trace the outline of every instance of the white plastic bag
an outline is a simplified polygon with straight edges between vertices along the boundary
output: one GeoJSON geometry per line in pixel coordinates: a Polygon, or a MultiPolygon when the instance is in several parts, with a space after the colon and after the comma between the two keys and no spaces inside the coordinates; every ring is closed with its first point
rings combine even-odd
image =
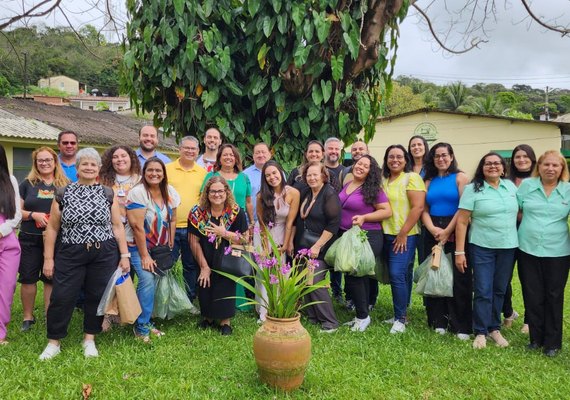
{"type": "Polygon", "coordinates": [[[122,269],[119,267],[113,274],[108,282],[108,283],[98,306],[97,311],[97,316],[104,316],[108,307],[115,297],[115,285],[117,280],[121,277],[122,273],[122,269]]]}

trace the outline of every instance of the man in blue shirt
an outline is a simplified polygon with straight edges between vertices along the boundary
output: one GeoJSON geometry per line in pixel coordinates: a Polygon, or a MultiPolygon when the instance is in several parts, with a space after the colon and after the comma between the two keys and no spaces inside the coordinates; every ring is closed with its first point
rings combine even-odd
{"type": "Polygon", "coordinates": [[[262,176],[261,175],[264,164],[271,159],[271,152],[268,145],[266,143],[260,142],[255,145],[253,149],[253,158],[254,164],[247,168],[243,171],[248,177],[251,183],[252,191],[251,193],[253,205],[253,213],[255,222],[257,222],[256,203],[257,195],[260,190],[262,176]]]}
{"type": "Polygon", "coordinates": [[[158,134],[158,129],[151,125],[146,125],[141,128],[139,132],[139,138],[140,148],[136,150],[136,153],[141,165],[141,170],[144,165],[147,159],[151,157],[157,157],[166,164],[171,162],[170,158],[162,153],[156,150],[156,146],[157,148],[159,143],[158,134]]]}
{"type": "Polygon", "coordinates": [[[65,175],[72,182],[77,182],[76,155],[78,151],[78,138],[76,133],[72,131],[63,131],[58,134],[58,147],[60,152],[58,156],[59,161],[65,175]]]}

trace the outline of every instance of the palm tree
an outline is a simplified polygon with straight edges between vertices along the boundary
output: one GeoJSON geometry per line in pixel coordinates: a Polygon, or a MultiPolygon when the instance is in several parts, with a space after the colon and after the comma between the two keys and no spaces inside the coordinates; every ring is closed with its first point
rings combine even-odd
{"type": "Polygon", "coordinates": [[[446,86],[442,93],[440,95],[440,108],[455,111],[460,110],[460,108],[466,104],[467,100],[467,88],[464,84],[460,82],[456,82],[446,86]]]}
{"type": "Polygon", "coordinates": [[[491,95],[487,95],[486,97],[480,97],[475,99],[468,107],[469,111],[477,114],[490,115],[501,115],[504,110],[501,107],[498,101],[491,95]]]}

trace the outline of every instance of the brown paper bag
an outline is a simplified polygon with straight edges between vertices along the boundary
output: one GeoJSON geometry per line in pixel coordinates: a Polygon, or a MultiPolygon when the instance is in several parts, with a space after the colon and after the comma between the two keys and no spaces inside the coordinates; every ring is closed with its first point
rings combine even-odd
{"type": "Polygon", "coordinates": [[[131,277],[129,275],[125,281],[118,285],[116,285],[116,295],[121,323],[128,324],[133,324],[141,313],[142,311],[131,277]]]}
{"type": "Polygon", "coordinates": [[[105,311],[105,314],[110,315],[119,315],[119,311],[118,302],[116,294],[115,295],[111,301],[109,302],[105,311]]]}
{"type": "Polygon", "coordinates": [[[438,244],[436,244],[432,249],[432,261],[431,270],[435,270],[439,269],[441,260],[442,252],[442,246],[438,244]]]}

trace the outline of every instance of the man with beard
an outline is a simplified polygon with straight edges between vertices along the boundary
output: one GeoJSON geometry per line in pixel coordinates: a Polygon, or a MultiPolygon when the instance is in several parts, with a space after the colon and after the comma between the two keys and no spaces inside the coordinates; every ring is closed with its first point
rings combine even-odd
{"type": "Polygon", "coordinates": [[[142,169],[147,159],[154,156],[157,157],[166,164],[170,163],[171,161],[169,157],[158,151],[156,149],[159,143],[158,134],[158,130],[154,126],[150,125],[146,125],[141,128],[139,132],[139,138],[140,148],[135,151],[140,162],[141,168],[142,169]]]}
{"type": "Polygon", "coordinates": [[[78,138],[76,133],[72,131],[61,131],[58,136],[58,145],[59,151],[58,159],[64,173],[71,182],[77,182],[76,155],[78,151],[78,138]]]}
{"type": "Polygon", "coordinates": [[[347,167],[341,172],[339,180],[341,181],[341,188],[349,182],[353,180],[352,175],[352,167],[363,155],[368,154],[368,149],[367,144],[363,141],[357,141],[352,144],[351,149],[351,156],[353,165],[347,167]]]}
{"type": "Polygon", "coordinates": [[[197,164],[205,168],[207,172],[211,172],[216,161],[218,150],[222,143],[221,134],[218,129],[213,127],[207,130],[204,136],[204,145],[205,149],[203,154],[196,160],[197,164]]]}
{"type": "Polygon", "coordinates": [[[340,139],[333,137],[329,137],[325,142],[324,146],[325,150],[324,153],[324,157],[325,165],[328,171],[331,178],[331,183],[337,192],[338,193],[343,188],[339,179],[340,173],[345,169],[340,162],[340,157],[342,148],[340,139]]]}

